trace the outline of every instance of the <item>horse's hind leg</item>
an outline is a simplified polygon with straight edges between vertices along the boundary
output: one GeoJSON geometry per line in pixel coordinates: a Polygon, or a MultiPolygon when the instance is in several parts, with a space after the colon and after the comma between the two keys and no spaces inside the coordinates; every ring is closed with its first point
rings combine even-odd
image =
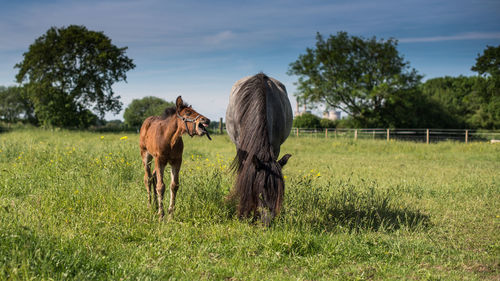
{"type": "Polygon", "coordinates": [[[169,216],[170,219],[174,218],[173,217],[175,206],[176,194],[178,190],[179,186],[179,174],[182,161],[183,160],[177,160],[171,163],[171,173],[170,194],[170,202],[168,210],[169,216]]]}
{"type": "Polygon", "coordinates": [[[158,213],[160,222],[163,218],[164,216],[163,201],[162,203],[165,189],[165,185],[163,181],[163,177],[164,171],[166,164],[159,161],[157,157],[155,160],[155,171],[157,184],[156,185],[156,190],[158,205],[158,213]]]}
{"type": "Polygon", "coordinates": [[[152,179],[151,170],[151,165],[152,155],[150,154],[146,151],[141,151],[141,154],[144,168],[145,172],[144,177],[144,182],[148,195],[148,208],[151,208],[151,188],[153,184],[154,180],[152,179]]]}

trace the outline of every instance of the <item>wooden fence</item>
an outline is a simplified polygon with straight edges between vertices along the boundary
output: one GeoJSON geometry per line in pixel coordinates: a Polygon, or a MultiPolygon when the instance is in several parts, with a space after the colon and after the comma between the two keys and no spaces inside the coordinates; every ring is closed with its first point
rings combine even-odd
{"type": "Polygon", "coordinates": [[[463,142],[467,143],[473,141],[492,141],[500,139],[500,130],[479,130],[457,129],[383,129],[379,128],[369,129],[338,129],[315,129],[293,128],[290,135],[296,137],[336,138],[353,139],[384,139],[388,141],[393,140],[401,140],[423,142],[427,143],[450,140],[463,142]]]}

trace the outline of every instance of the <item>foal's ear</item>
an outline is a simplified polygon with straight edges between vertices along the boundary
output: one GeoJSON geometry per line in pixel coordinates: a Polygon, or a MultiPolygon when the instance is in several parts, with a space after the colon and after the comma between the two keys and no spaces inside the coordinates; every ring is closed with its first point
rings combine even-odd
{"type": "Polygon", "coordinates": [[[282,167],[287,164],[287,162],[292,155],[290,154],[285,154],[279,161],[278,159],[278,164],[282,167]]]}
{"type": "Polygon", "coordinates": [[[176,100],[176,109],[179,111],[182,107],[184,103],[181,96],[178,96],[176,100]]]}

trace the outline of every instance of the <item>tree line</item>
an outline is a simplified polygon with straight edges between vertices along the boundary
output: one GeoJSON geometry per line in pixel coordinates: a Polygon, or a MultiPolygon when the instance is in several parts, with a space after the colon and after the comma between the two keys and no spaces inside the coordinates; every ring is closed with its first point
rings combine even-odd
{"type": "MultiPolygon", "coordinates": [[[[423,77],[398,53],[396,39],[384,40],[352,36],[343,31],[325,38],[318,32],[315,47],[309,48],[289,65],[288,74],[298,77],[296,99],[312,108],[321,107],[328,109],[340,110],[348,114],[348,118],[336,121],[324,120],[308,113],[294,119],[294,126],[314,128],[324,127],[443,128],[471,128],[500,129],[500,47],[487,46],[483,53],[478,55],[475,65],[470,66],[477,76],[441,77],[422,82],[423,77]]],[[[123,106],[119,96],[114,93],[112,86],[115,82],[126,81],[126,73],[135,68],[133,60],[126,56],[127,47],[118,47],[102,32],[92,31],[83,26],[72,25],[60,28],[53,27],[35,41],[23,55],[23,60],[14,67],[19,70],[16,79],[18,86],[0,87],[0,121],[11,123],[21,121],[48,127],[83,128],[104,123],[104,113],[109,112],[119,113],[123,106]]],[[[125,125],[137,128],[147,116],[159,114],[172,103],[156,97],[146,97],[133,101],[124,112],[125,125]]]]}
{"type": "MultiPolygon", "coordinates": [[[[315,47],[306,49],[306,53],[299,56],[297,60],[290,64],[288,74],[298,76],[298,92],[295,94],[299,101],[313,107],[321,105],[329,109],[341,110],[349,115],[348,119],[336,121],[335,126],[362,128],[468,128],[500,129],[500,47],[487,46],[483,53],[477,57],[476,63],[470,70],[477,72],[478,76],[440,77],[421,82],[423,77],[398,53],[396,39],[378,40],[374,37],[369,39],[349,35],[345,32],[340,32],[326,39],[318,32],[315,47]]],[[[309,114],[294,119],[296,127],[322,127],[322,120],[309,114]]]]}

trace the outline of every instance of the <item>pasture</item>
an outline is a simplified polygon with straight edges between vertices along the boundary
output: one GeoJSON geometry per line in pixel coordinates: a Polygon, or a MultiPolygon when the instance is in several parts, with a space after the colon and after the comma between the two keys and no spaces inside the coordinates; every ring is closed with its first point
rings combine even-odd
{"type": "Polygon", "coordinates": [[[373,140],[340,140],[291,136],[280,150],[293,155],[283,170],[286,185],[283,209],[270,228],[236,219],[234,206],[224,200],[235,179],[228,169],[236,150],[227,136],[213,136],[213,140],[184,136],[185,148],[174,220],[159,223],[155,212],[147,208],[142,166],[136,134],[97,133],[25,129],[0,134],[0,280],[7,280],[162,280],[171,279],[194,280],[292,280],[399,279],[496,280],[500,279],[500,144],[443,142],[435,144],[373,140]]]}

